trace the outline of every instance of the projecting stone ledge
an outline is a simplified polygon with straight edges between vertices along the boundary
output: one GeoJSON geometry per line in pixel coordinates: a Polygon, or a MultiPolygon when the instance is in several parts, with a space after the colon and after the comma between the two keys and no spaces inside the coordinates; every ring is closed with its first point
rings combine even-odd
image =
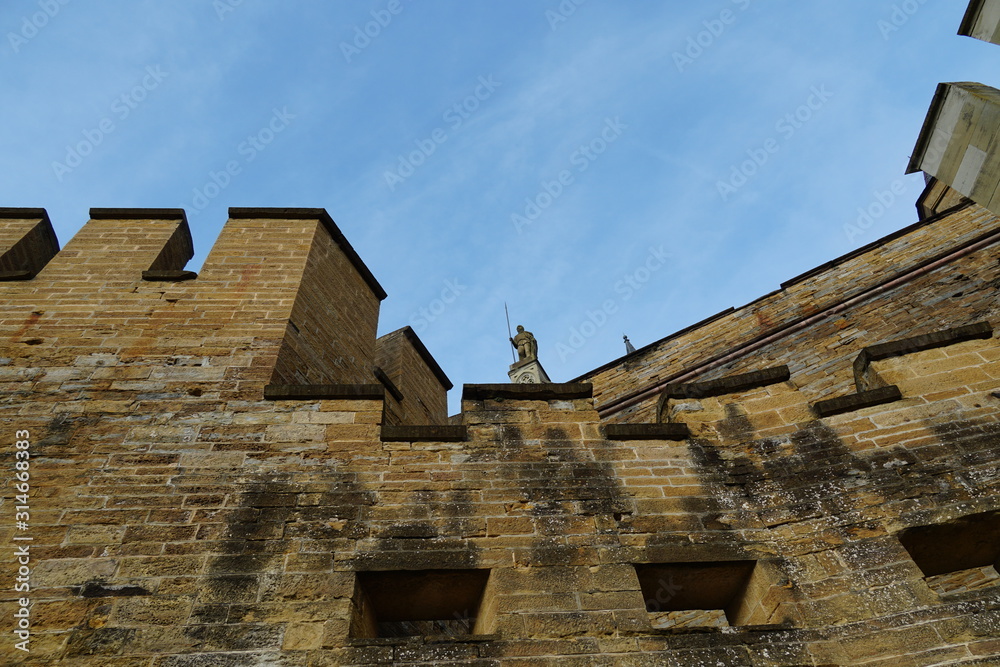
{"type": "Polygon", "coordinates": [[[678,399],[707,398],[731,393],[735,393],[786,381],[790,379],[790,371],[786,365],[765,369],[722,378],[717,380],[669,385],[663,392],[663,397],[678,399]]]}
{"type": "Polygon", "coordinates": [[[874,345],[863,348],[853,363],[853,367],[857,388],[861,391],[873,388],[869,386],[868,369],[872,362],[979,339],[989,339],[993,337],[993,330],[989,322],[983,321],[972,324],[874,345]]]}
{"type": "Polygon", "coordinates": [[[566,400],[592,398],[593,394],[592,383],[525,383],[523,384],[465,384],[463,390],[463,400],[505,399],[519,400],[566,400]]]}
{"type": "Polygon", "coordinates": [[[458,442],[467,440],[467,427],[463,425],[383,425],[381,429],[381,441],[388,442],[458,442]]]}
{"type": "Polygon", "coordinates": [[[197,273],[183,270],[144,270],[141,274],[142,280],[147,281],[180,282],[197,278],[197,273]]]}
{"type": "Polygon", "coordinates": [[[268,385],[264,387],[264,398],[268,400],[383,400],[385,396],[385,390],[381,385],[367,384],[319,384],[315,385],[268,385]]]}
{"type": "Polygon", "coordinates": [[[900,400],[902,396],[898,387],[893,385],[818,402],[813,405],[813,409],[819,417],[824,418],[900,400]]]}
{"type": "Polygon", "coordinates": [[[688,426],[682,423],[644,423],[642,424],[608,424],[603,427],[605,437],[610,440],[671,440],[675,441],[690,438],[690,432],[688,426]]]}

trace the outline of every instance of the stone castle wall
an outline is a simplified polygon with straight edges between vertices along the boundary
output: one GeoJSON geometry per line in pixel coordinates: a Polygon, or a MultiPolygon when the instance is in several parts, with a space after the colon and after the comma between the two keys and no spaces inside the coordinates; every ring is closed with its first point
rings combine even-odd
{"type": "Polygon", "coordinates": [[[0,537],[8,552],[29,545],[30,591],[19,593],[13,557],[0,570],[0,618],[12,629],[24,595],[29,599],[30,653],[19,651],[5,628],[0,664],[134,666],[449,664],[477,665],[992,665],[1000,651],[1000,421],[1000,344],[996,338],[998,218],[965,202],[789,284],[759,301],[630,355],[574,382],[548,385],[465,385],[461,415],[446,419],[444,397],[450,383],[411,330],[403,329],[375,340],[381,288],[323,210],[236,209],[197,277],[182,270],[192,250],[183,212],[101,209],[64,249],[57,251],[43,210],[3,209],[0,221],[0,418],[6,459],[0,537]],[[16,431],[29,431],[30,518],[24,531],[14,524],[16,431]]]}

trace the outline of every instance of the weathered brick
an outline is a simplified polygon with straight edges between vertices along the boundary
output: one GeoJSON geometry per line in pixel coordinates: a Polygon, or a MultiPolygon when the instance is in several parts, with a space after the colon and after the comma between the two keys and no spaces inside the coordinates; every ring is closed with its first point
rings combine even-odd
{"type": "MultiPolygon", "coordinates": [[[[0,365],[0,420],[26,420],[37,437],[32,465],[32,578],[39,661],[110,665],[324,664],[456,661],[471,665],[592,664],[918,664],[992,655],[997,626],[988,577],[950,573],[926,580],[895,535],[904,529],[998,511],[996,384],[1000,369],[996,338],[980,338],[874,361],[865,381],[899,383],[904,399],[820,420],[809,411],[815,402],[857,392],[853,361],[867,347],[997,316],[995,253],[986,248],[954,257],[881,293],[867,290],[1000,228],[1000,220],[968,206],[831,264],[762,299],[587,374],[595,398],[522,398],[472,391],[452,426],[465,425],[468,440],[381,442],[380,426],[444,425],[444,377],[405,329],[375,339],[380,289],[324,217],[316,212],[237,211],[197,278],[177,283],[142,281],[141,274],[173,240],[180,220],[89,224],[47,276],[1,286],[5,300],[0,335],[49,339],[0,365]],[[481,636],[354,639],[364,603],[356,571],[489,570],[479,607],[450,612],[479,616],[481,636]],[[635,565],[757,561],[726,630],[684,627],[654,631],[635,565]],[[606,424],[656,424],[658,416],[690,427],[686,440],[605,440],[606,424]],[[730,387],[732,392],[658,402],[663,386],[682,376],[688,386],[730,387]],[[744,386],[724,379],[785,364],[791,377],[762,386],[744,386]],[[305,387],[273,401],[263,395],[267,383],[305,387]],[[136,251],[118,262],[112,245],[135,235],[136,251]],[[385,390],[385,400],[361,392],[377,380],[385,390]],[[32,316],[40,296],[52,303],[43,316],[32,316]],[[944,285],[963,282],[961,298],[944,285]]],[[[726,618],[707,581],[676,592],[680,616],[726,618]]],[[[0,572],[4,617],[12,618],[14,571],[0,572]]],[[[0,539],[9,542],[18,533],[7,525],[0,539]]],[[[428,596],[414,596],[405,607],[424,605],[428,596]]]]}

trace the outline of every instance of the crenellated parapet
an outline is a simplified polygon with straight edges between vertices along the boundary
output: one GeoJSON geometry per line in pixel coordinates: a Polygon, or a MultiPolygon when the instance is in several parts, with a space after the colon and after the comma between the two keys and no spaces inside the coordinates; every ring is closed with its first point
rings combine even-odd
{"type": "Polygon", "coordinates": [[[36,363],[69,366],[100,358],[103,365],[194,364],[219,368],[205,377],[234,380],[234,390],[263,385],[362,384],[373,383],[379,303],[386,293],[323,209],[234,209],[198,275],[184,269],[194,251],[185,213],[178,209],[92,209],[90,221],[59,252],[45,211],[6,208],[0,218],[1,268],[20,281],[0,283],[6,305],[0,329],[5,337],[4,350],[29,352],[36,363]]]}

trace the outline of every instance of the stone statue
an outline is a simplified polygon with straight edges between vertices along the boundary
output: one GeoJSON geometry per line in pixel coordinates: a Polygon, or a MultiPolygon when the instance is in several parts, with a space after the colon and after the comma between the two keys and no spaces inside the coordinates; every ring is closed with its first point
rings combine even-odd
{"type": "Polygon", "coordinates": [[[532,333],[525,330],[522,325],[518,325],[516,329],[518,333],[513,338],[509,338],[511,343],[517,350],[519,361],[529,360],[537,358],[537,342],[532,333]]]}

